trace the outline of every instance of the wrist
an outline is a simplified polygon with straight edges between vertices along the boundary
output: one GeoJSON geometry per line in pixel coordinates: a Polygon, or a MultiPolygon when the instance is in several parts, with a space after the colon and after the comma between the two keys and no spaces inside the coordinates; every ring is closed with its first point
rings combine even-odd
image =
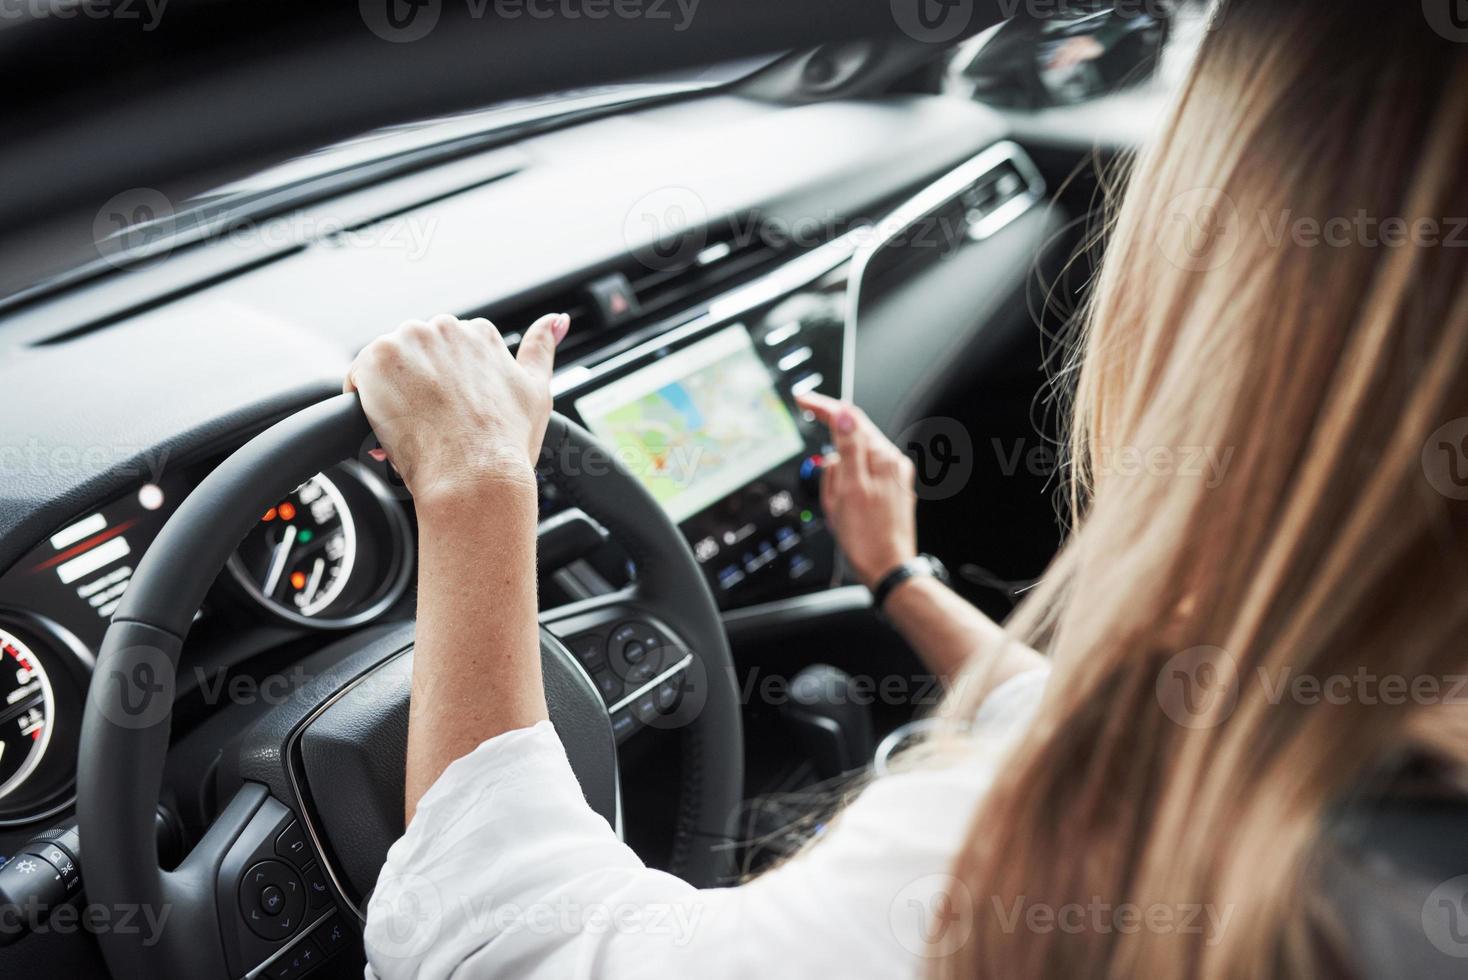
{"type": "Polygon", "coordinates": [[[515,462],[506,460],[492,465],[466,467],[453,476],[431,480],[422,488],[412,488],[415,510],[421,523],[442,519],[454,522],[462,521],[468,513],[484,512],[491,503],[494,510],[511,509],[518,503],[526,503],[533,509],[537,504],[537,485],[534,472],[526,461],[515,462]]]}

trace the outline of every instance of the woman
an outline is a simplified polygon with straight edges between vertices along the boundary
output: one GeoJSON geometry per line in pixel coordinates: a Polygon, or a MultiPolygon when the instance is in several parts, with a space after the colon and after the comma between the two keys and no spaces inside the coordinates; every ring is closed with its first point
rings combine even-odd
{"type": "MultiPolygon", "coordinates": [[[[1242,977],[1336,973],[1352,958],[1323,886],[1332,856],[1323,831],[1328,816],[1409,758],[1468,763],[1468,729],[1450,680],[1468,667],[1468,492],[1459,469],[1468,453],[1468,259],[1448,242],[1453,216],[1468,214],[1468,50],[1433,32],[1417,5],[1231,0],[1204,43],[1169,127],[1136,167],[1113,228],[1076,363],[1072,433],[1076,529],[1042,584],[1003,632],[929,579],[913,579],[892,595],[892,615],[932,668],[952,677],[951,732],[873,783],[799,856],[744,886],[701,892],[643,865],[584,804],[547,717],[538,669],[533,585],[535,493],[531,467],[549,412],[548,379],[566,318],[547,316],[529,330],[516,364],[487,322],[410,324],[365,350],[348,377],[374,420],[414,415],[437,440],[386,444],[414,493],[422,534],[420,617],[408,762],[408,833],[392,850],[367,918],[370,967],[380,977],[779,976],[1242,977]],[[1160,463],[1200,446],[1230,461],[1221,481],[1160,463]],[[1386,697],[1390,678],[1440,681],[1436,696],[1386,697]],[[456,574],[467,565],[499,572],[495,583],[456,574]],[[491,587],[502,597],[491,613],[478,600],[491,587]]],[[[805,405],[832,426],[839,451],[822,502],[855,568],[869,583],[915,552],[910,467],[854,408],[813,398],[805,405]]]]}

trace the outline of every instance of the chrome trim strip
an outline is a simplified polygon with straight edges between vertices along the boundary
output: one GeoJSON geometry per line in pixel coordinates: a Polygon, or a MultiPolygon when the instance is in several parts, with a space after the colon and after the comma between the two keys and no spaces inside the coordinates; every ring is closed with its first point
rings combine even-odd
{"type": "MultiPolygon", "coordinates": [[[[938,179],[891,212],[877,224],[877,237],[864,245],[853,258],[849,277],[846,310],[848,328],[853,337],[859,315],[861,289],[867,269],[873,257],[910,226],[950,202],[981,177],[1005,162],[1013,164],[1028,185],[1027,193],[1008,202],[969,231],[969,237],[976,241],[991,237],[1043,199],[1045,186],[1042,176],[1019,145],[1011,141],[1002,141],[988,148],[938,179]]],[[[848,396],[854,388],[854,355],[844,361],[843,391],[848,396]]]]}
{"type": "MultiPolygon", "coordinates": [[[[314,930],[334,912],[336,908],[327,908],[320,916],[313,920],[292,939],[288,944],[275,952],[271,956],[251,970],[245,975],[244,980],[256,980],[263,975],[266,970],[278,962],[291,951],[304,943],[310,936],[314,930]]],[[[323,961],[330,955],[324,953],[323,961]]]]}
{"type": "Polygon", "coordinates": [[[854,231],[793,259],[763,276],[712,301],[705,312],[686,322],[592,366],[578,365],[557,373],[553,379],[551,387],[553,397],[559,398],[621,368],[631,365],[668,345],[693,337],[710,328],[733,320],[764,304],[798,291],[846,262],[857,249],[861,231],[854,231]]]}
{"type": "Polygon", "coordinates": [[[620,700],[607,709],[608,717],[612,715],[633,703],[644,694],[653,689],[666,680],[685,670],[691,663],[694,656],[690,653],[684,656],[680,661],[620,700]]]}
{"type": "Polygon", "coordinates": [[[341,901],[365,924],[365,914],[347,898],[342,881],[323,844],[323,837],[318,833],[309,808],[304,803],[303,785],[295,766],[296,749],[305,730],[326,711],[370,677],[412,650],[411,644],[380,661],[336,691],[332,696],[312,710],[292,732],[287,740],[284,759],[287,773],[298,810],[298,816],[314,846],[322,867],[341,901]]]}

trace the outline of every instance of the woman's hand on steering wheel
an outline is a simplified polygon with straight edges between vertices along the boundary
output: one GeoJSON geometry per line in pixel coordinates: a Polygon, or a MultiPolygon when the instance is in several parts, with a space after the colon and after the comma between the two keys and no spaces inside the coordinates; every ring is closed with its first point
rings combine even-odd
{"type": "Polygon", "coordinates": [[[487,319],[462,320],[444,313],[425,321],[409,320],[364,348],[349,369],[343,390],[356,392],[385,452],[420,506],[431,500],[473,492],[487,483],[531,481],[552,407],[550,384],[556,346],[569,330],[567,314],[543,315],[526,332],[514,357],[499,332],[487,319]]]}

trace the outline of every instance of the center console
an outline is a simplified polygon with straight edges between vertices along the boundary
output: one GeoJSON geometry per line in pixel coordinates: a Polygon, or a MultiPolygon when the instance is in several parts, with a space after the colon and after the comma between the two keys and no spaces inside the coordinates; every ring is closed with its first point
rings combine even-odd
{"type": "Polygon", "coordinates": [[[732,610],[828,589],[838,580],[837,549],[819,508],[818,481],[829,434],[796,407],[795,396],[808,390],[846,399],[852,398],[857,317],[865,283],[905,274],[914,261],[935,262],[962,241],[984,242],[1043,199],[1044,182],[1021,148],[1011,143],[998,143],[943,175],[875,223],[804,252],[694,310],[622,339],[615,347],[557,373],[553,389],[558,411],[578,420],[610,447],[623,465],[637,476],[683,531],[722,610],[732,610]]]}
{"type": "Polygon", "coordinates": [[[846,265],[835,250],[817,262],[778,270],[755,290],[732,296],[692,321],[566,376],[557,393],[557,409],[584,425],[610,448],[619,462],[640,479],[683,531],[721,608],[730,609],[828,588],[836,578],[836,547],[819,510],[818,479],[822,455],[828,451],[827,432],[795,406],[795,395],[813,390],[839,398],[849,393],[849,340],[846,310],[846,265]]]}

